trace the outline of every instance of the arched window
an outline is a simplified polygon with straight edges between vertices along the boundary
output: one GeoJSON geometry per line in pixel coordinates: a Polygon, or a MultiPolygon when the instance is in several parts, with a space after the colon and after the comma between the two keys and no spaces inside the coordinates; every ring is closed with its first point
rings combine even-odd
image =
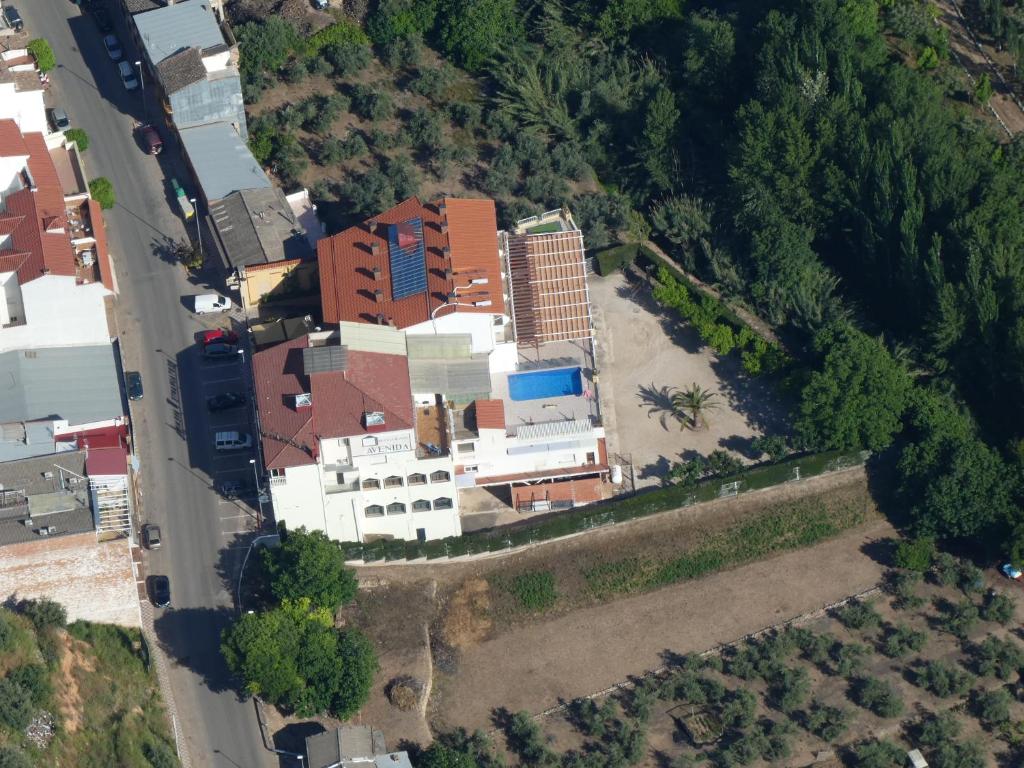
{"type": "Polygon", "coordinates": [[[431,482],[445,482],[450,481],[450,475],[447,471],[439,470],[431,473],[430,478],[431,482]]]}
{"type": "Polygon", "coordinates": [[[429,511],[431,508],[431,502],[428,500],[417,500],[412,502],[412,511],[417,512],[429,511]]]}
{"type": "Polygon", "coordinates": [[[375,478],[367,478],[362,480],[361,486],[363,490],[380,489],[380,481],[375,478]]]}
{"type": "Polygon", "coordinates": [[[451,509],[453,506],[451,498],[445,497],[441,497],[434,499],[433,505],[434,509],[438,510],[442,510],[451,509]]]}
{"type": "Polygon", "coordinates": [[[375,505],[370,505],[365,508],[365,517],[379,517],[384,516],[384,508],[380,505],[373,504],[375,505]]]}
{"type": "Polygon", "coordinates": [[[387,515],[404,514],[406,511],[406,504],[399,502],[394,502],[387,505],[387,515]]]}
{"type": "Polygon", "coordinates": [[[384,479],[384,487],[387,488],[404,487],[404,481],[402,477],[398,476],[389,476],[384,479]]]}
{"type": "Polygon", "coordinates": [[[409,475],[407,479],[408,486],[421,485],[426,484],[427,478],[425,474],[419,473],[415,473],[409,475]]]}

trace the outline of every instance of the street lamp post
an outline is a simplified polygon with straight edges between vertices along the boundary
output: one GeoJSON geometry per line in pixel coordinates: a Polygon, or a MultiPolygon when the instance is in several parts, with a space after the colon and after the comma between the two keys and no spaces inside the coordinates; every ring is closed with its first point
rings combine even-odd
{"type": "Polygon", "coordinates": [[[193,214],[196,218],[197,238],[200,256],[203,257],[203,246],[201,236],[200,214],[199,215],[197,198],[188,198],[193,207],[193,214]]]}
{"type": "Polygon", "coordinates": [[[139,75],[140,91],[143,103],[144,115],[144,123],[148,123],[148,110],[146,102],[144,81],[142,65],[142,61],[137,59],[134,63],[138,70],[139,75]]]}

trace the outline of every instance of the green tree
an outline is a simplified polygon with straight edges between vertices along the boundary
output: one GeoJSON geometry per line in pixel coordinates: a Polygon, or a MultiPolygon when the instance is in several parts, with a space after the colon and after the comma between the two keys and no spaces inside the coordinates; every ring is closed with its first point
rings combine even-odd
{"type": "Polygon", "coordinates": [[[993,728],[1007,722],[1010,718],[1010,705],[1013,699],[1009,692],[1002,688],[978,693],[974,703],[974,709],[982,725],[988,728],[993,728]]]}
{"type": "Polygon", "coordinates": [[[345,556],[339,545],[320,530],[307,531],[303,526],[284,535],[279,547],[267,547],[262,550],[263,566],[268,579],[271,593],[280,601],[296,601],[308,597],[313,606],[325,608],[332,611],[354,599],[358,588],[358,583],[353,570],[345,566],[345,556]]]}
{"type": "Polygon", "coordinates": [[[695,430],[707,427],[707,413],[719,407],[718,394],[702,388],[696,382],[685,389],[674,392],[671,397],[671,406],[675,416],[680,420],[681,424],[695,430]]]}
{"type": "Polygon", "coordinates": [[[107,210],[113,208],[116,203],[116,198],[112,182],[105,177],[99,177],[89,182],[89,189],[91,197],[98,202],[102,209],[107,210]]]}
{"type": "Polygon", "coordinates": [[[675,162],[675,136],[680,115],[673,93],[666,87],[662,86],[657,89],[648,104],[642,132],[637,150],[637,154],[650,182],[656,190],[663,192],[668,190],[673,186],[676,173],[675,162]]]}
{"type": "Polygon", "coordinates": [[[901,539],[896,549],[895,558],[896,565],[902,568],[922,573],[926,572],[930,569],[936,553],[936,548],[934,539],[927,537],[919,537],[912,539],[901,539]]]}
{"type": "Polygon", "coordinates": [[[927,636],[924,632],[917,630],[903,624],[898,624],[886,638],[882,647],[883,653],[891,658],[902,658],[912,653],[920,652],[926,644],[927,636]]]}
{"type": "Polygon", "coordinates": [[[832,743],[841,738],[846,731],[849,724],[849,713],[845,710],[827,705],[816,700],[811,703],[806,716],[806,728],[823,740],[832,743]]]}
{"type": "Polygon", "coordinates": [[[67,141],[75,143],[80,152],[85,152],[89,146],[89,138],[87,133],[82,128],[70,128],[65,131],[64,134],[67,141]]]}
{"type": "Polygon", "coordinates": [[[682,18],[682,0],[610,0],[598,18],[597,27],[604,37],[614,40],[625,39],[636,29],[653,23],[682,18]]]}
{"type": "Polygon", "coordinates": [[[974,90],[974,97],[976,101],[982,105],[987,105],[994,93],[994,89],[990,79],[988,73],[983,73],[975,85],[974,90]]]}
{"type": "Polygon", "coordinates": [[[981,618],[986,621],[995,622],[1001,624],[1007,624],[1013,619],[1015,611],[1015,601],[1007,595],[993,592],[987,595],[980,611],[981,618]]]}
{"type": "Polygon", "coordinates": [[[815,350],[822,355],[821,365],[812,375],[803,392],[796,426],[799,433],[808,444],[830,449],[864,447],[877,451],[887,447],[901,427],[901,418],[907,406],[912,381],[900,364],[896,362],[881,342],[849,326],[824,329],[814,339],[815,350]]]}
{"type": "Polygon", "coordinates": [[[918,670],[914,682],[919,686],[942,698],[962,695],[969,690],[973,682],[972,676],[940,660],[932,660],[918,670]]]}
{"type": "Polygon", "coordinates": [[[230,670],[239,677],[247,693],[257,695],[305,718],[325,711],[343,719],[355,713],[367,699],[377,665],[376,657],[367,639],[354,629],[340,632],[334,627],[330,610],[313,608],[308,598],[294,602],[284,601],[280,607],[261,613],[246,614],[223,633],[221,650],[230,670]]]}
{"type": "Polygon", "coordinates": [[[64,628],[67,623],[67,612],[63,605],[48,598],[38,598],[36,599],[21,599],[15,605],[15,610],[20,614],[28,618],[38,632],[51,628],[64,628]]]}
{"type": "Polygon", "coordinates": [[[0,679],[0,722],[12,730],[19,731],[27,726],[32,716],[34,707],[30,694],[19,685],[8,678],[0,679]]]}
{"type": "Polygon", "coordinates": [[[435,24],[439,4],[438,0],[381,0],[367,21],[367,32],[372,40],[380,46],[399,40],[425,36],[430,33],[435,24]]]}
{"type": "Polygon", "coordinates": [[[940,62],[939,57],[935,49],[930,46],[925,46],[921,51],[917,58],[917,65],[920,69],[927,70],[933,69],[938,66],[940,62]]]}
{"type": "Polygon", "coordinates": [[[436,741],[421,754],[417,764],[421,768],[478,768],[472,756],[436,741]]]}
{"type": "Polygon", "coordinates": [[[40,72],[46,73],[52,70],[56,67],[56,59],[48,40],[41,38],[30,40],[26,47],[28,51],[33,57],[40,72]]]}
{"type": "Polygon", "coordinates": [[[514,0],[441,0],[439,34],[443,49],[456,64],[472,72],[479,72],[485,64],[496,52],[509,49],[524,38],[523,18],[514,0]]]}
{"type": "Polygon", "coordinates": [[[882,718],[894,718],[903,712],[903,703],[896,690],[890,683],[876,678],[867,677],[857,680],[853,687],[853,696],[856,703],[882,718]]]}
{"type": "Polygon", "coordinates": [[[906,762],[906,752],[891,742],[883,740],[866,742],[859,745],[853,750],[853,762],[854,768],[900,768],[906,762]]]}
{"type": "Polygon", "coordinates": [[[260,21],[249,21],[235,28],[235,34],[239,44],[240,73],[246,98],[251,101],[271,82],[270,76],[275,75],[286,63],[290,55],[300,47],[301,39],[290,22],[278,15],[271,15],[260,21]]]}

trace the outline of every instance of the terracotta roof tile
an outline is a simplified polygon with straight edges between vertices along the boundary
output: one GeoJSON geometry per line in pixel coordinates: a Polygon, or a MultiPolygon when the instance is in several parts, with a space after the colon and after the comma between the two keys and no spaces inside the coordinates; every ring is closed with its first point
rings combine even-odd
{"type": "Polygon", "coordinates": [[[317,243],[324,321],[330,323],[349,321],[377,323],[380,315],[400,329],[428,321],[433,311],[445,304],[454,287],[468,284],[473,277],[488,277],[488,284],[458,294],[467,306],[473,301],[490,301],[486,307],[458,306],[452,311],[491,313],[503,313],[496,219],[493,201],[449,199],[423,205],[415,196],[358,225],[317,243]],[[423,222],[427,291],[397,299],[393,298],[387,225],[417,219],[423,222]]]}
{"type": "Polygon", "coordinates": [[[404,356],[347,350],[345,370],[305,375],[303,371],[302,350],[308,346],[308,335],[290,340],[256,353],[254,357],[254,373],[265,463],[269,469],[314,464],[319,440],[365,434],[364,413],[372,411],[384,412],[385,430],[413,429],[413,407],[407,361],[404,356]],[[312,394],[312,407],[296,408],[293,396],[304,393],[312,394]]]}
{"type": "Polygon", "coordinates": [[[501,399],[475,400],[476,423],[477,429],[499,429],[504,430],[506,426],[504,403],[501,399]]]}
{"type": "Polygon", "coordinates": [[[8,157],[27,156],[29,153],[24,143],[20,129],[17,124],[13,119],[0,120],[0,157],[8,157]]]}

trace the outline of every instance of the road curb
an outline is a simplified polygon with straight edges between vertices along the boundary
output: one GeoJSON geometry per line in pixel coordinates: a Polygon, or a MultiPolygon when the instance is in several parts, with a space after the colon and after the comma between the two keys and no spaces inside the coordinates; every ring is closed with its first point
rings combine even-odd
{"type": "Polygon", "coordinates": [[[164,697],[164,701],[178,758],[182,768],[192,768],[193,764],[188,750],[184,748],[178,724],[179,720],[170,681],[167,657],[157,638],[154,625],[154,615],[152,607],[148,603],[140,602],[142,618],[142,632],[148,646],[150,658],[154,667],[159,685],[164,697]]]}

